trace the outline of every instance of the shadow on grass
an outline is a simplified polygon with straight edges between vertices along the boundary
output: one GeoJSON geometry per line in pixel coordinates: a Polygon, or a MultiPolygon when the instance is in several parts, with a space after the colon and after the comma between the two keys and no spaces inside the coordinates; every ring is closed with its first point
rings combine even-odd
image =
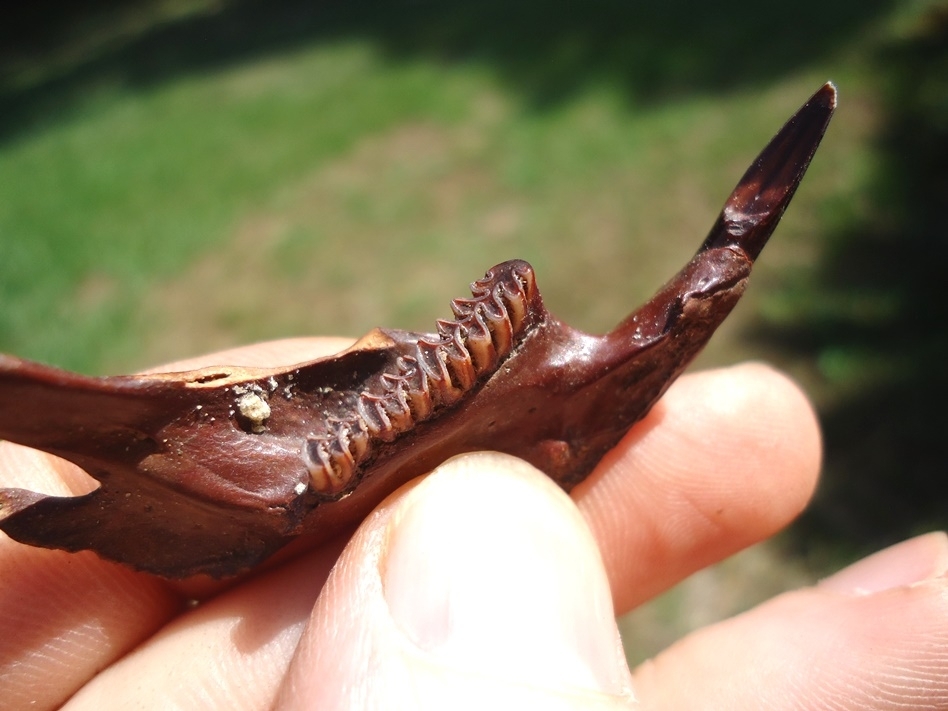
{"type": "MultiPolygon", "coordinates": [[[[829,4],[823,0],[798,0],[790,11],[778,5],[777,11],[755,0],[639,2],[612,0],[578,3],[567,0],[484,0],[402,1],[220,0],[213,9],[161,23],[125,40],[107,43],[67,64],[55,77],[0,94],[0,139],[58,118],[100,82],[135,88],[309,43],[346,38],[362,38],[373,42],[394,59],[429,58],[446,62],[480,62],[486,64],[517,93],[539,108],[566,98],[592,82],[614,82],[626,89],[631,101],[650,101],[689,92],[705,92],[767,81],[823,59],[843,41],[892,6],[893,0],[846,0],[829,4]]],[[[97,0],[91,3],[30,2],[6,15],[0,41],[7,59],[47,56],[92,14],[125,11],[134,4],[113,0],[97,0]]]]}
{"type": "Polygon", "coordinates": [[[885,50],[878,64],[887,89],[887,119],[880,148],[883,162],[871,194],[868,214],[837,235],[822,269],[817,291],[808,298],[814,308],[800,310],[796,327],[757,335],[825,365],[825,370],[843,380],[871,374],[822,413],[826,437],[825,481],[816,501],[796,528],[799,543],[812,547],[832,540],[855,552],[864,552],[924,530],[948,527],[948,366],[948,301],[945,297],[944,275],[948,257],[948,6],[929,13],[915,35],[885,50]]]}

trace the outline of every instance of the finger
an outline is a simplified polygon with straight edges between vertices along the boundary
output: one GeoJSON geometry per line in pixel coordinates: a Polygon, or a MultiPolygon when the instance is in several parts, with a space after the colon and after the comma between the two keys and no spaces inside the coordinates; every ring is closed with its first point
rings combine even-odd
{"type": "Polygon", "coordinates": [[[635,671],[636,688],[646,710],[765,708],[774,711],[819,708],[859,711],[948,708],[948,540],[942,533],[914,540],[878,555],[825,585],[786,594],[742,615],[691,635],[635,671]]]}
{"type": "Polygon", "coordinates": [[[94,678],[64,707],[64,711],[111,709],[221,709],[254,711],[271,707],[309,614],[344,541],[338,541],[314,551],[218,596],[175,620],[137,649],[94,678]]]}
{"type": "Polygon", "coordinates": [[[626,708],[630,701],[629,677],[614,620],[607,579],[594,542],[571,500],[548,479],[527,464],[503,455],[481,454],[457,458],[443,465],[421,483],[401,489],[365,522],[341,558],[316,605],[278,698],[277,708],[409,708],[426,709],[495,708],[600,709],[626,708]]]}
{"type": "Polygon", "coordinates": [[[598,541],[614,592],[616,609],[621,614],[679,581],[686,576],[780,530],[801,511],[813,493],[819,469],[820,443],[818,425],[812,408],[795,384],[769,367],[753,364],[685,376],[677,381],[647,417],[632,430],[573,494],[598,541]]]}
{"type": "Polygon", "coordinates": [[[39,563],[18,551],[4,550],[0,555],[3,583],[0,587],[0,676],[3,692],[0,696],[0,709],[56,709],[101,668],[122,656],[174,614],[178,603],[162,586],[147,578],[115,566],[103,566],[99,560],[88,554],[72,555],[56,552],[39,563]]]}
{"type": "MultiPolygon", "coordinates": [[[[0,709],[56,708],[99,669],[119,657],[160,626],[178,607],[178,599],[156,580],[107,562],[90,553],[73,554],[27,547],[0,534],[0,677],[3,691],[0,695],[0,709]]],[[[73,466],[38,452],[3,442],[0,446],[0,475],[10,484],[61,495],[82,494],[86,476],[73,466]]]]}

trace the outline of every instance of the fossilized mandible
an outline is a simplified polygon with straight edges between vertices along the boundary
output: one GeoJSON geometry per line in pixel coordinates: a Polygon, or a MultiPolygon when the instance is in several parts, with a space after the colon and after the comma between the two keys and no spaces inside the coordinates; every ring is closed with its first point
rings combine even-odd
{"type": "Polygon", "coordinates": [[[834,86],[826,84],[789,120],[744,175],[695,257],[647,303],[605,336],[586,335],[556,320],[543,306],[531,266],[521,260],[502,263],[472,285],[472,298],[453,300],[454,321],[439,321],[436,335],[377,329],[340,354],[279,370],[220,367],[181,373],[98,378],[82,376],[8,356],[0,356],[0,437],[74,461],[101,483],[98,489],[80,497],[52,497],[20,489],[0,489],[0,529],[25,544],[75,551],[90,548],[106,558],[167,577],[232,575],[261,561],[294,537],[308,532],[325,537],[357,521],[397,486],[458,453],[481,449],[501,450],[528,460],[568,489],[577,484],[647,411],[708,340],[742,294],[753,263],[780,219],[824,134],[837,100],[834,86]]]}

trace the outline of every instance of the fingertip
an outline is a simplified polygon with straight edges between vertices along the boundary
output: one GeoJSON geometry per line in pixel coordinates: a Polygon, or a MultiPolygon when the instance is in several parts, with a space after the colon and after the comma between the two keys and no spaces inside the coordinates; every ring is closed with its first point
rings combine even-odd
{"type": "Polygon", "coordinates": [[[622,613],[679,581],[691,573],[772,535],[794,519],[811,499],[819,473],[821,450],[819,428],[812,406],[797,385],[785,375],[764,364],[752,363],[688,375],[675,382],[646,420],[635,427],[603,461],[587,482],[573,492],[600,545],[613,586],[617,610],[622,613]]]}
{"type": "Polygon", "coordinates": [[[819,475],[822,459],[822,434],[815,406],[797,382],[784,372],[763,362],[748,362],[720,370],[720,381],[716,387],[721,402],[729,395],[734,399],[733,416],[746,427],[747,437],[763,448],[769,448],[781,457],[786,467],[796,470],[795,478],[802,487],[803,496],[801,508],[809,500],[819,475]]]}
{"type": "Polygon", "coordinates": [[[730,467],[732,476],[738,474],[750,479],[735,494],[753,498],[754,509],[760,512],[761,523],[766,526],[771,522],[767,535],[777,530],[801,512],[813,497],[820,471],[822,456],[822,437],[815,408],[798,384],[786,374],[766,363],[749,362],[698,374],[683,380],[682,387],[671,391],[668,406],[676,411],[674,423],[695,433],[696,442],[706,442],[714,472],[725,481],[730,467]]]}
{"type": "MultiPolygon", "coordinates": [[[[848,709],[943,708],[948,696],[948,659],[944,652],[948,639],[948,582],[941,576],[868,594],[854,595],[817,587],[785,593],[743,614],[691,634],[633,672],[641,698],[649,708],[676,709],[709,708],[761,708],[774,709],[831,708],[848,709]]],[[[922,542],[926,545],[943,545],[936,541],[922,542]]]]}
{"type": "Polygon", "coordinates": [[[900,542],[856,562],[819,582],[819,589],[854,595],[864,595],[913,584],[944,576],[948,570],[948,535],[942,531],[934,531],[900,542]]]}
{"type": "MultiPolygon", "coordinates": [[[[345,706],[349,700],[330,688],[313,688],[303,677],[321,679],[332,677],[334,687],[364,692],[397,707],[404,692],[429,698],[466,688],[513,687],[547,693],[591,692],[613,696],[629,693],[629,676],[614,619],[608,582],[593,539],[571,500],[545,476],[523,461],[491,452],[452,459],[416,485],[396,493],[367,520],[343,555],[320,600],[280,701],[287,708],[302,707],[303,703],[345,706]],[[372,680],[364,679],[365,659],[374,659],[372,680]],[[412,679],[412,689],[405,689],[405,678],[412,679]],[[453,679],[451,689],[442,682],[453,679]]],[[[436,708],[453,706],[446,697],[436,708]]]]}
{"type": "Polygon", "coordinates": [[[62,551],[40,550],[11,542],[0,547],[0,636],[0,676],[3,680],[3,698],[0,708],[57,707],[103,669],[148,637],[180,609],[180,602],[167,586],[151,577],[102,560],[90,552],[68,553],[62,551]]]}
{"type": "MultiPolygon", "coordinates": [[[[572,584],[577,575],[587,581],[591,590],[607,588],[593,539],[568,497],[532,466],[506,455],[481,453],[457,458],[443,465],[410,493],[392,519],[386,553],[381,563],[384,593],[394,619],[406,635],[422,649],[457,656],[475,655],[464,662],[489,661],[500,669],[526,661],[518,652],[504,662],[498,661],[510,648],[510,634],[529,638],[556,630],[556,612],[566,599],[579,593],[572,584]],[[484,653],[506,632],[509,642],[489,656],[484,653]],[[562,560],[576,561],[580,570],[563,571],[562,560]]],[[[606,604],[611,609],[608,596],[597,602],[606,604]]]]}

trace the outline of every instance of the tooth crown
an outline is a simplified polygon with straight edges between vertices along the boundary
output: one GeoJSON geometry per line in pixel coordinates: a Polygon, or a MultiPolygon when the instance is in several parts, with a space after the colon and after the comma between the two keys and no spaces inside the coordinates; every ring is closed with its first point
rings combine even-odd
{"type": "Polygon", "coordinates": [[[310,487],[318,494],[333,499],[348,492],[356,482],[360,464],[369,458],[377,442],[391,442],[417,424],[428,420],[439,410],[453,405],[495,371],[516,346],[525,329],[529,310],[538,301],[533,269],[525,261],[515,260],[496,267],[471,285],[472,298],[455,298],[451,304],[454,320],[437,320],[437,333],[419,336],[408,352],[395,359],[395,372],[383,372],[378,379],[380,390],[365,389],[359,394],[353,416],[346,419],[330,419],[326,435],[307,438],[303,446],[302,456],[310,475],[310,487]]]}

